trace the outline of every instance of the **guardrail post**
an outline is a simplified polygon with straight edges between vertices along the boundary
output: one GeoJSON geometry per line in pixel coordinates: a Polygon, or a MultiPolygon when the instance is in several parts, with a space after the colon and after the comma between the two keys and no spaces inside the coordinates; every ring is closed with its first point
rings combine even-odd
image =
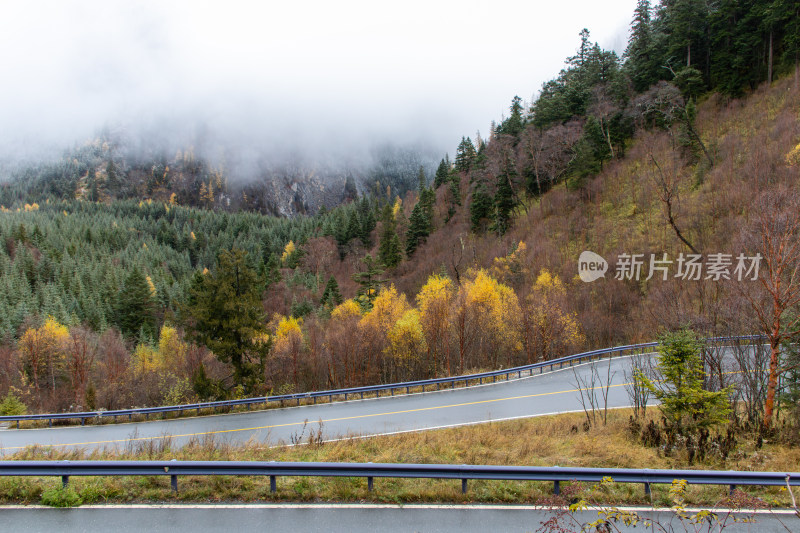
{"type": "Polygon", "coordinates": [[[468,479],[464,478],[460,481],[462,481],[462,485],[461,488],[462,494],[466,494],[467,492],[467,480],[468,479]]]}
{"type": "Polygon", "coordinates": [[[69,476],[67,475],[63,475],[61,476],[62,482],[62,488],[66,489],[68,486],[69,480],[69,476]]]}
{"type": "Polygon", "coordinates": [[[646,496],[650,496],[651,494],[651,489],[650,484],[649,482],[645,482],[644,485],[644,491],[646,496]]]}
{"type": "Polygon", "coordinates": [[[20,427],[19,420],[17,420],[16,423],[17,429],[21,428],[20,427]]]}
{"type": "Polygon", "coordinates": [[[367,480],[368,482],[368,491],[373,491],[374,487],[373,482],[373,478],[372,476],[368,476],[367,480]]]}
{"type": "Polygon", "coordinates": [[[86,421],[85,417],[81,417],[81,426],[85,426],[85,419],[86,421]]]}
{"type": "Polygon", "coordinates": [[[275,494],[277,490],[276,485],[276,476],[274,475],[270,475],[270,492],[275,494]]]}
{"type": "Polygon", "coordinates": [[[737,486],[735,484],[731,484],[729,487],[729,495],[731,495],[732,496],[734,492],[735,491],[737,486]]]}
{"type": "Polygon", "coordinates": [[[171,475],[171,485],[172,489],[175,493],[176,495],[178,492],[178,488],[177,475],[171,475]]]}
{"type": "Polygon", "coordinates": [[[560,495],[560,482],[559,480],[555,480],[554,483],[553,492],[554,490],[554,495],[560,495]]]}
{"type": "Polygon", "coordinates": [[[361,399],[365,398],[364,397],[364,393],[362,390],[360,394],[361,399]]]}

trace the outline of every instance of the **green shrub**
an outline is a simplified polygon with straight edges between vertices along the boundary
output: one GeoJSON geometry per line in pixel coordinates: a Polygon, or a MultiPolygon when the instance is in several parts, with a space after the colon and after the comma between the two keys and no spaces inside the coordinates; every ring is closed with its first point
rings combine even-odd
{"type": "Polygon", "coordinates": [[[9,391],[7,395],[0,405],[0,415],[6,416],[21,415],[25,414],[27,410],[26,406],[20,399],[15,396],[13,392],[9,391]]]}
{"type": "Polygon", "coordinates": [[[82,498],[75,490],[68,486],[66,488],[62,487],[58,487],[47,490],[42,493],[41,500],[41,504],[53,507],[75,507],[80,506],[83,502],[82,498]]]}

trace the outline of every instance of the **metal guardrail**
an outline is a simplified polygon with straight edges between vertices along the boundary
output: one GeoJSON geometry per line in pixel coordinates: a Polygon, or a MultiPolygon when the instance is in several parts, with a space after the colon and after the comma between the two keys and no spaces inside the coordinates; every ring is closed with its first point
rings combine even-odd
{"type": "MultiPolygon", "coordinates": [[[[54,420],[80,420],[83,426],[87,419],[105,419],[112,418],[115,422],[118,417],[127,417],[130,421],[134,415],[148,417],[152,414],[162,414],[195,410],[199,414],[200,409],[213,409],[245,406],[249,408],[253,405],[296,401],[299,406],[301,400],[309,400],[316,404],[318,398],[327,398],[331,402],[339,398],[347,400],[349,396],[359,396],[363,399],[365,393],[375,393],[379,398],[381,392],[388,392],[392,396],[399,390],[409,393],[412,388],[421,387],[424,393],[427,386],[435,386],[450,385],[452,389],[459,383],[467,384],[471,381],[476,381],[480,384],[489,379],[496,381],[498,377],[505,377],[507,381],[514,375],[520,379],[526,373],[529,377],[537,371],[541,374],[547,369],[551,370],[597,358],[601,359],[607,356],[641,353],[650,348],[657,346],[658,342],[648,342],[589,351],[573,355],[516,367],[480,373],[424,380],[320,391],[314,391],[290,394],[167,406],[99,411],[0,416],[0,422],[6,421],[17,422],[17,428],[20,421],[48,420],[50,427],[54,420]]],[[[762,339],[760,335],[721,337],[708,338],[705,342],[751,341],[762,339]]]]}
{"type": "Polygon", "coordinates": [[[269,476],[271,493],[277,491],[277,477],[352,477],[367,478],[368,490],[374,490],[374,478],[461,479],[462,493],[466,493],[468,480],[552,481],[554,494],[559,494],[561,481],[601,482],[610,478],[613,482],[643,484],[646,495],[650,493],[650,484],[670,484],[675,480],[684,480],[689,484],[729,485],[731,493],[738,485],[759,486],[800,486],[800,472],[762,472],[738,471],[625,469],[609,468],[467,465],[438,464],[283,462],[204,461],[0,461],[0,476],[60,476],[64,487],[68,486],[69,476],[170,476],[173,491],[178,491],[178,476],[205,476],[228,475],[269,476]]]}

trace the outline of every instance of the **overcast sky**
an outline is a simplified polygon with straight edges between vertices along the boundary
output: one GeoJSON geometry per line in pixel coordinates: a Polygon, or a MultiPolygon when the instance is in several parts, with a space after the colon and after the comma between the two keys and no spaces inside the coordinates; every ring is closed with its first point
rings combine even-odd
{"type": "Polygon", "coordinates": [[[462,135],[488,134],[490,121],[499,120],[516,93],[528,102],[546,80],[554,77],[579,44],[579,31],[586,26],[602,47],[623,51],[636,0],[523,1],[483,0],[386,2],[381,0],[160,2],[0,0],[0,153],[35,151],[44,145],[60,147],[85,140],[107,123],[137,131],[143,127],[181,141],[197,135],[198,128],[217,139],[240,143],[244,139],[258,150],[301,148],[313,150],[328,144],[344,151],[350,146],[387,139],[425,142],[439,150],[453,152],[462,135]]]}

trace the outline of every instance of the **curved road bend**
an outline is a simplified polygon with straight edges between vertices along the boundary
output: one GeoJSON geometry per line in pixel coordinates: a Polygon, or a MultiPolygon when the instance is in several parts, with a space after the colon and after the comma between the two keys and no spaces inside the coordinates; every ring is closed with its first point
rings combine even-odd
{"type": "MultiPolygon", "coordinates": [[[[128,447],[170,436],[173,446],[182,446],[192,439],[212,438],[217,442],[236,444],[252,440],[269,444],[287,443],[301,434],[305,441],[310,431],[317,431],[321,419],[323,440],[430,429],[581,410],[581,406],[572,367],[505,382],[457,389],[343,402],[231,414],[95,426],[76,426],[36,429],[7,429],[0,432],[0,449],[4,455],[34,444],[70,448],[124,450],[128,447]]],[[[609,390],[609,407],[620,407],[630,405],[624,385],[624,371],[629,364],[629,357],[611,359],[612,384],[609,390]]],[[[585,380],[591,374],[591,364],[587,363],[574,367],[585,380]]],[[[609,360],[594,363],[605,381],[609,360]]]]}

